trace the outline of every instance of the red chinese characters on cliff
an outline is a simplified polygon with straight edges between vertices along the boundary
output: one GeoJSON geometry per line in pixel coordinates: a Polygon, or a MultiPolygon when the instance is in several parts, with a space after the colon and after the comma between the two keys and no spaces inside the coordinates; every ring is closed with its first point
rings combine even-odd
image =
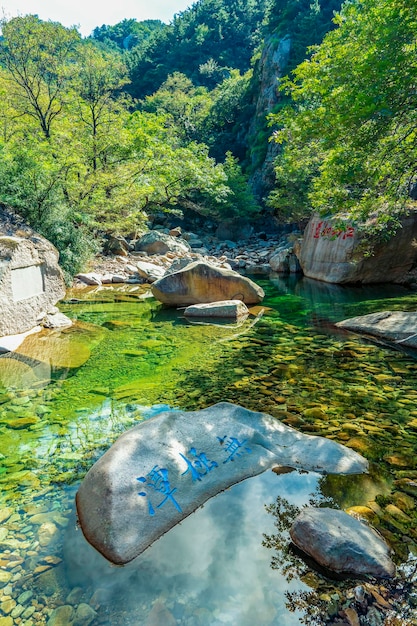
{"type": "Polygon", "coordinates": [[[317,223],[313,222],[312,225],[313,238],[318,239],[324,237],[331,239],[335,239],[340,238],[344,240],[354,237],[354,232],[355,230],[353,226],[349,226],[345,228],[335,228],[329,225],[326,225],[326,221],[321,221],[317,223]]]}

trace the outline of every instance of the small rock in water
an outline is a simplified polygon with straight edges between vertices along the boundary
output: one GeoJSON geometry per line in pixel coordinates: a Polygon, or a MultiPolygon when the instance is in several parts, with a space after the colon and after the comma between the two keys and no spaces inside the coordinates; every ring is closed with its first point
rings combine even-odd
{"type": "Polygon", "coordinates": [[[80,587],[74,587],[68,595],[66,599],[66,603],[71,605],[75,605],[79,604],[84,593],[84,590],[80,587]]]}
{"type": "Polygon", "coordinates": [[[23,605],[27,603],[33,596],[33,592],[29,590],[26,591],[19,595],[18,599],[18,603],[23,605]]]}
{"type": "Polygon", "coordinates": [[[38,532],[38,537],[39,543],[43,548],[50,544],[55,537],[58,532],[58,530],[55,524],[51,522],[46,522],[41,525],[38,532]]]}
{"type": "Polygon", "coordinates": [[[54,609],[47,623],[47,626],[72,626],[74,622],[75,612],[72,606],[65,605],[54,609]]]}
{"type": "Polygon", "coordinates": [[[94,611],[92,607],[85,603],[80,603],[76,610],[74,622],[74,626],[89,626],[94,619],[95,619],[97,615],[96,611],[94,611]]]}
{"type": "Polygon", "coordinates": [[[7,508],[0,509],[0,523],[2,523],[8,520],[12,514],[13,513],[13,509],[10,507],[5,507],[7,508]]]}
{"type": "Polygon", "coordinates": [[[146,626],[176,626],[177,623],[176,620],[172,614],[165,606],[161,601],[157,601],[152,608],[149,614],[148,618],[146,622],[146,626]]]}

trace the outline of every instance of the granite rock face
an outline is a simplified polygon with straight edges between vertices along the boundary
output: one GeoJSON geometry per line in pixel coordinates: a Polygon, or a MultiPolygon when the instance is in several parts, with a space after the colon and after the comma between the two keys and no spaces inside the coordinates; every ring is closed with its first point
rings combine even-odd
{"type": "Polygon", "coordinates": [[[321,565],[336,573],[358,575],[368,575],[380,578],[389,578],[395,576],[395,566],[389,555],[390,550],[384,539],[371,528],[343,511],[327,508],[304,508],[292,525],[290,532],[291,539],[298,548],[313,558],[321,565]]]}
{"type": "Polygon", "coordinates": [[[417,348],[417,312],[392,311],[381,311],[383,312],[374,313],[347,319],[336,324],[337,327],[378,338],[393,344],[395,346],[401,346],[417,348]]]}
{"type": "Polygon", "coordinates": [[[270,259],[269,264],[273,272],[284,274],[288,274],[301,273],[301,268],[297,256],[295,255],[293,245],[286,245],[278,249],[270,259]]]}
{"type": "Polygon", "coordinates": [[[172,306],[186,306],[201,303],[206,303],[224,300],[240,300],[246,304],[256,304],[263,300],[264,294],[262,288],[248,278],[232,270],[218,267],[201,261],[197,261],[176,272],[167,275],[152,284],[152,292],[154,297],[163,303],[172,306]]]}
{"type": "Polygon", "coordinates": [[[200,411],[168,411],[156,416],[124,433],[90,470],[80,486],[76,499],[80,525],[88,541],[111,562],[121,564],[131,561],[161,536],[194,511],[210,498],[234,484],[279,465],[320,472],[339,473],[361,473],[367,471],[367,461],[357,453],[331,440],[302,434],[267,414],[254,412],[231,403],[220,403],[200,411]]]}
{"type": "MultiPolygon", "coordinates": [[[[35,327],[39,322],[41,312],[45,314],[65,295],[65,286],[63,276],[58,263],[58,253],[52,244],[42,237],[35,235],[29,237],[5,236],[0,237],[0,336],[14,335],[25,332],[35,327]]],[[[0,221],[0,234],[1,236],[1,219],[0,221]]]]}
{"type": "Polygon", "coordinates": [[[376,244],[372,256],[366,256],[361,248],[363,238],[360,229],[347,221],[341,228],[341,221],[325,220],[316,215],[312,216],[305,230],[303,240],[294,247],[305,276],[326,282],[343,284],[354,283],[361,283],[365,284],[391,282],[399,281],[411,268],[417,259],[417,249],[415,242],[417,235],[417,212],[412,212],[401,220],[402,227],[387,242],[376,244]]]}

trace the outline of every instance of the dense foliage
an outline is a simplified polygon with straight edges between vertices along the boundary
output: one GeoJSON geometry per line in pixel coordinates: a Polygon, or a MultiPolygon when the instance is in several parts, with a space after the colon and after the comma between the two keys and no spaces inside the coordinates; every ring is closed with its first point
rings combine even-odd
{"type": "Polygon", "coordinates": [[[292,98],[292,105],[273,117],[273,122],[282,125],[275,138],[286,147],[277,162],[277,188],[271,196],[271,203],[281,215],[291,217],[305,215],[312,209],[331,214],[344,213],[354,219],[367,220],[375,230],[385,229],[387,223],[393,223],[398,213],[411,207],[415,196],[417,147],[415,122],[417,70],[416,52],[417,38],[417,16],[414,0],[359,0],[346,4],[335,19],[337,28],[328,34],[309,60],[299,65],[284,86],[292,98]]]}
{"type": "Polygon", "coordinates": [[[131,80],[130,93],[137,98],[142,98],[152,93],[174,72],[184,73],[195,84],[212,88],[229,74],[230,69],[237,69],[243,72],[249,70],[251,58],[256,47],[261,43],[262,25],[271,0],[200,0],[187,10],[176,15],[171,23],[163,29],[155,31],[147,40],[145,46],[137,48],[130,54],[131,80]]]}
{"type": "Polygon", "coordinates": [[[63,266],[70,273],[82,265],[102,232],[136,233],[154,210],[176,212],[186,207],[217,220],[254,219],[260,212],[241,167],[262,167],[271,133],[282,148],[276,162],[276,185],[268,201],[280,220],[304,219],[312,210],[335,214],[344,213],[361,220],[371,217],[376,228],[392,221],[396,214],[410,206],[417,195],[415,124],[417,67],[415,54],[417,19],[412,0],[352,0],[330,21],[341,0],[201,0],[166,24],[156,21],[124,20],[117,25],[97,27],[90,38],[83,40],[77,31],[32,15],[2,21],[0,48],[0,200],[12,206],[59,247],[63,266]],[[295,68],[291,78],[281,80],[281,99],[267,94],[271,86],[262,84],[263,38],[271,55],[285,36],[291,43],[287,69],[295,68]],[[268,106],[274,107],[267,127],[268,106]]]}
{"type": "Polygon", "coordinates": [[[159,20],[146,20],[139,22],[134,19],[125,19],[114,25],[103,25],[94,29],[91,36],[96,42],[100,42],[108,47],[122,51],[127,51],[138,46],[140,47],[144,46],[148,38],[156,31],[163,29],[166,26],[159,20]]]}
{"type": "Polygon", "coordinates": [[[288,65],[288,69],[292,69],[306,58],[308,47],[320,43],[325,35],[333,26],[332,21],[335,12],[340,10],[342,0],[273,0],[267,15],[268,27],[268,32],[273,33],[278,38],[289,36],[291,40],[291,47],[288,65]]]}
{"type": "Polygon", "coordinates": [[[153,112],[134,111],[131,100],[123,90],[128,81],[127,70],[120,52],[97,46],[92,39],[82,40],[75,29],[67,29],[56,23],[44,22],[31,15],[2,22],[3,39],[0,46],[0,91],[3,99],[0,114],[0,200],[17,209],[30,224],[51,239],[60,250],[62,266],[69,272],[74,272],[91,252],[95,234],[112,230],[123,234],[135,232],[154,209],[174,211],[184,206],[215,218],[241,212],[239,184],[246,191],[247,184],[238,173],[238,164],[228,159],[228,165],[217,164],[209,155],[207,147],[187,129],[186,119],[180,124],[180,113],[171,114],[168,107],[153,106],[153,112]]]}

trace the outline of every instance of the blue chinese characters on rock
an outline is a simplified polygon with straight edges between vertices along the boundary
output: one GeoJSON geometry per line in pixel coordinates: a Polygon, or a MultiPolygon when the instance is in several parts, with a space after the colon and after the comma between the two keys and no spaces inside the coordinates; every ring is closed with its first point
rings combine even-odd
{"type": "MultiPolygon", "coordinates": [[[[170,503],[176,508],[179,513],[183,513],[181,507],[174,496],[177,488],[172,486],[170,481],[168,469],[155,465],[146,476],[141,476],[136,479],[141,485],[142,490],[138,492],[139,496],[147,498],[148,510],[150,516],[156,515],[156,509],[163,507],[166,503],[170,503]],[[158,504],[156,500],[160,500],[158,504]]],[[[182,472],[181,477],[185,476],[188,474],[192,477],[192,482],[200,481],[213,470],[219,467],[219,463],[208,458],[205,452],[201,451],[199,452],[195,447],[191,447],[188,453],[188,457],[181,453],[178,454],[186,462],[186,470],[182,472]]],[[[225,435],[222,437],[216,437],[222,449],[223,457],[219,461],[222,465],[237,460],[243,455],[247,453],[251,453],[251,449],[245,445],[247,440],[245,439],[240,442],[238,438],[231,436],[225,435]]]]}
{"type": "Polygon", "coordinates": [[[182,473],[182,476],[188,473],[190,473],[193,481],[197,480],[201,481],[202,477],[204,476],[214,468],[218,467],[218,463],[214,461],[209,460],[204,452],[197,453],[196,448],[192,447],[188,453],[195,458],[191,460],[186,457],[180,453],[180,456],[184,459],[187,464],[187,468],[185,472],[182,473]]]}
{"type": "MultiPolygon", "coordinates": [[[[146,476],[137,478],[138,481],[148,488],[165,496],[160,503],[155,506],[160,509],[166,502],[170,501],[181,514],[183,510],[175,499],[173,494],[177,491],[177,487],[172,489],[170,483],[168,476],[168,470],[165,468],[159,468],[156,464],[146,476]]],[[[146,491],[142,491],[137,494],[146,497],[147,497],[149,515],[155,515],[155,511],[148,493],[146,491]]]]}

